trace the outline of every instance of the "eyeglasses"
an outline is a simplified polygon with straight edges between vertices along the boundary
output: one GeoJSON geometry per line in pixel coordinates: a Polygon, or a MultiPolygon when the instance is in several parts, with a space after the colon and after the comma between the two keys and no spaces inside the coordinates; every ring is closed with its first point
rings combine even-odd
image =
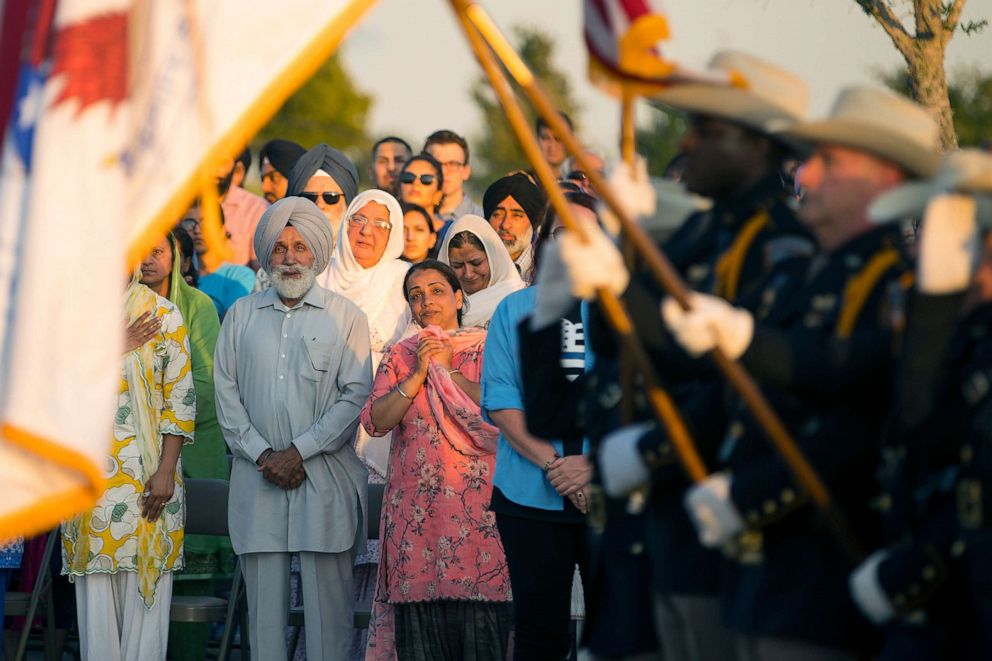
{"type": "Polygon", "coordinates": [[[466,163],[455,161],[448,161],[439,163],[443,169],[457,169],[465,166],[466,163]]]}
{"type": "MultiPolygon", "coordinates": [[[[404,184],[413,184],[418,179],[417,175],[411,172],[404,172],[400,177],[400,182],[404,184]]],[[[433,184],[436,178],[436,175],[430,174],[421,174],[419,177],[420,183],[426,186],[433,184]]]]}
{"type": "Polygon", "coordinates": [[[349,219],[350,224],[356,227],[362,228],[371,224],[371,228],[389,232],[392,228],[392,224],[384,220],[371,220],[368,218],[359,214],[354,214],[349,219]]]}
{"type": "Polygon", "coordinates": [[[316,204],[319,197],[323,199],[324,203],[330,205],[336,205],[343,196],[343,193],[337,192],[326,192],[320,193],[306,192],[302,192],[298,195],[316,204]]]}
{"type": "Polygon", "coordinates": [[[550,234],[552,239],[556,241],[560,239],[568,229],[562,225],[551,230],[550,234]]]}
{"type": "Polygon", "coordinates": [[[200,224],[200,220],[193,218],[187,218],[180,221],[180,226],[183,230],[190,231],[194,230],[198,228],[200,224]]]}

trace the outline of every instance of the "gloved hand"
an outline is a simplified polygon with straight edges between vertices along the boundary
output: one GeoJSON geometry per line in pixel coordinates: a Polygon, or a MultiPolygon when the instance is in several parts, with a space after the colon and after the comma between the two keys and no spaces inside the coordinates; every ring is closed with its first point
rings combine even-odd
{"type": "Polygon", "coordinates": [[[684,505],[696,527],[702,545],[711,548],[720,547],[744,529],[744,522],[736,507],[729,497],[731,481],[731,475],[726,472],[711,474],[707,479],[691,487],[685,494],[684,505]]]}
{"type": "Polygon", "coordinates": [[[626,288],[629,281],[629,275],[620,251],[610,238],[597,226],[586,225],[585,232],[588,241],[584,242],[572,232],[565,232],[557,242],[560,246],[561,258],[567,269],[572,294],[583,299],[591,299],[598,288],[605,287],[617,295],[621,294],[626,288]]]}
{"type": "Polygon", "coordinates": [[[753,337],[754,327],[754,318],[748,311],[735,307],[723,299],[707,294],[691,293],[689,299],[691,310],[685,311],[672,297],[666,297],[662,303],[661,310],[662,317],[678,343],[692,356],[699,356],[718,346],[729,359],[735,360],[746,351],[753,337]]]}
{"type": "Polygon", "coordinates": [[[648,480],[650,473],[637,448],[639,438],[649,431],[650,425],[645,423],[623,427],[606,435],[602,440],[598,452],[598,463],[604,489],[610,497],[620,497],[632,491],[648,480]]]}
{"type": "Polygon", "coordinates": [[[561,258],[560,245],[553,240],[545,243],[541,253],[536,280],[536,305],[530,321],[530,328],[536,331],[544,329],[553,324],[557,324],[562,317],[567,314],[576,301],[571,292],[571,285],[565,265],[561,258]]]}
{"type": "Polygon", "coordinates": [[[875,552],[853,571],[849,578],[849,590],[853,600],[858,607],[874,624],[879,625],[886,623],[895,617],[896,611],[882,587],[879,578],[879,567],[889,556],[888,551],[883,549],[875,552]]]}
{"type": "Polygon", "coordinates": [[[656,195],[647,175],[646,161],[643,157],[637,156],[632,169],[624,160],[619,161],[612,170],[608,178],[609,186],[615,194],[624,212],[633,219],[649,217],[655,213],[656,207],[656,195]]]}
{"type": "Polygon", "coordinates": [[[925,210],[920,236],[917,269],[917,281],[920,291],[929,294],[943,294],[964,290],[969,284],[980,254],[981,242],[976,221],[976,202],[974,198],[966,195],[944,194],[931,199],[925,210]]]}

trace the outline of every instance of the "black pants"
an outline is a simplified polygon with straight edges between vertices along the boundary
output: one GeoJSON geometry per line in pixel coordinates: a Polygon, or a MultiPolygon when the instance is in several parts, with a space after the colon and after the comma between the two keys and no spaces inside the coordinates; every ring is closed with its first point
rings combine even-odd
{"type": "Polygon", "coordinates": [[[496,520],[506,555],[513,595],[514,617],[514,661],[565,659],[570,649],[570,610],[574,567],[578,563],[582,577],[587,576],[587,549],[585,523],[558,523],[501,514],[496,514],[496,520]]]}

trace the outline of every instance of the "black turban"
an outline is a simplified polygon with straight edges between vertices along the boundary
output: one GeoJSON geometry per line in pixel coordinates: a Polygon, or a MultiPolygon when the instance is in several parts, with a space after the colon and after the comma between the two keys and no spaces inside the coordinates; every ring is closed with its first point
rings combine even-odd
{"type": "Polygon", "coordinates": [[[345,203],[350,203],[358,192],[359,178],[358,171],[350,159],[341,152],[322,142],[310,149],[301,157],[293,168],[288,178],[287,196],[298,196],[305,188],[308,181],[318,170],[322,170],[331,176],[341,188],[345,198],[345,203]]]}
{"type": "Polygon", "coordinates": [[[274,169],[284,176],[288,178],[294,166],[306,151],[300,144],[284,139],[274,139],[267,142],[262,148],[259,154],[259,160],[260,166],[267,159],[274,169]]]}
{"type": "Polygon", "coordinates": [[[546,202],[543,193],[526,175],[518,173],[501,178],[489,186],[483,197],[483,207],[485,216],[488,221],[498,205],[508,196],[513,198],[524,210],[533,227],[537,225],[544,211],[546,202]]]}

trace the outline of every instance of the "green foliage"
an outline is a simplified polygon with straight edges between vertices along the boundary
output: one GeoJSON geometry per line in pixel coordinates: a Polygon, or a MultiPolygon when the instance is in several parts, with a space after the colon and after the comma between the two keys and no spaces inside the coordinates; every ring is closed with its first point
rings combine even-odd
{"type": "Polygon", "coordinates": [[[679,142],[686,129],[686,117],[684,113],[653,108],[650,123],[645,127],[637,129],[636,136],[637,150],[646,160],[649,175],[660,177],[669,163],[679,152],[679,142]]]}
{"type": "MultiPolygon", "coordinates": [[[[514,169],[531,169],[495,96],[484,74],[480,74],[471,89],[470,96],[477,106],[482,117],[483,132],[472,137],[471,144],[473,154],[478,154],[478,160],[473,156],[473,179],[480,183],[475,188],[483,188],[491,181],[514,169]]],[[[538,27],[518,26],[512,29],[513,40],[521,57],[534,74],[557,107],[569,115],[578,131],[579,125],[577,114],[579,107],[573,96],[571,85],[566,75],[553,66],[553,57],[555,44],[552,37],[538,27]]],[[[533,128],[535,115],[524,98],[521,91],[517,89],[518,96],[533,128]]]]}
{"type": "MultiPolygon", "coordinates": [[[[992,74],[985,74],[976,67],[967,67],[956,70],[949,76],[948,95],[952,112],[954,127],[960,146],[978,146],[992,137],[992,74]]],[[[904,95],[912,96],[912,85],[908,74],[904,68],[893,71],[878,71],[875,75],[883,84],[904,95]]]]}
{"type": "Polygon", "coordinates": [[[324,142],[346,153],[360,166],[359,171],[364,171],[359,162],[366,163],[371,142],[366,132],[367,117],[374,98],[357,87],[349,74],[342,65],[339,56],[335,54],[325,62],[308,82],[289,98],[272,120],[263,128],[252,142],[252,149],[256,154],[263,144],[273,138],[289,139],[309,148],[319,143],[324,142]]]}

